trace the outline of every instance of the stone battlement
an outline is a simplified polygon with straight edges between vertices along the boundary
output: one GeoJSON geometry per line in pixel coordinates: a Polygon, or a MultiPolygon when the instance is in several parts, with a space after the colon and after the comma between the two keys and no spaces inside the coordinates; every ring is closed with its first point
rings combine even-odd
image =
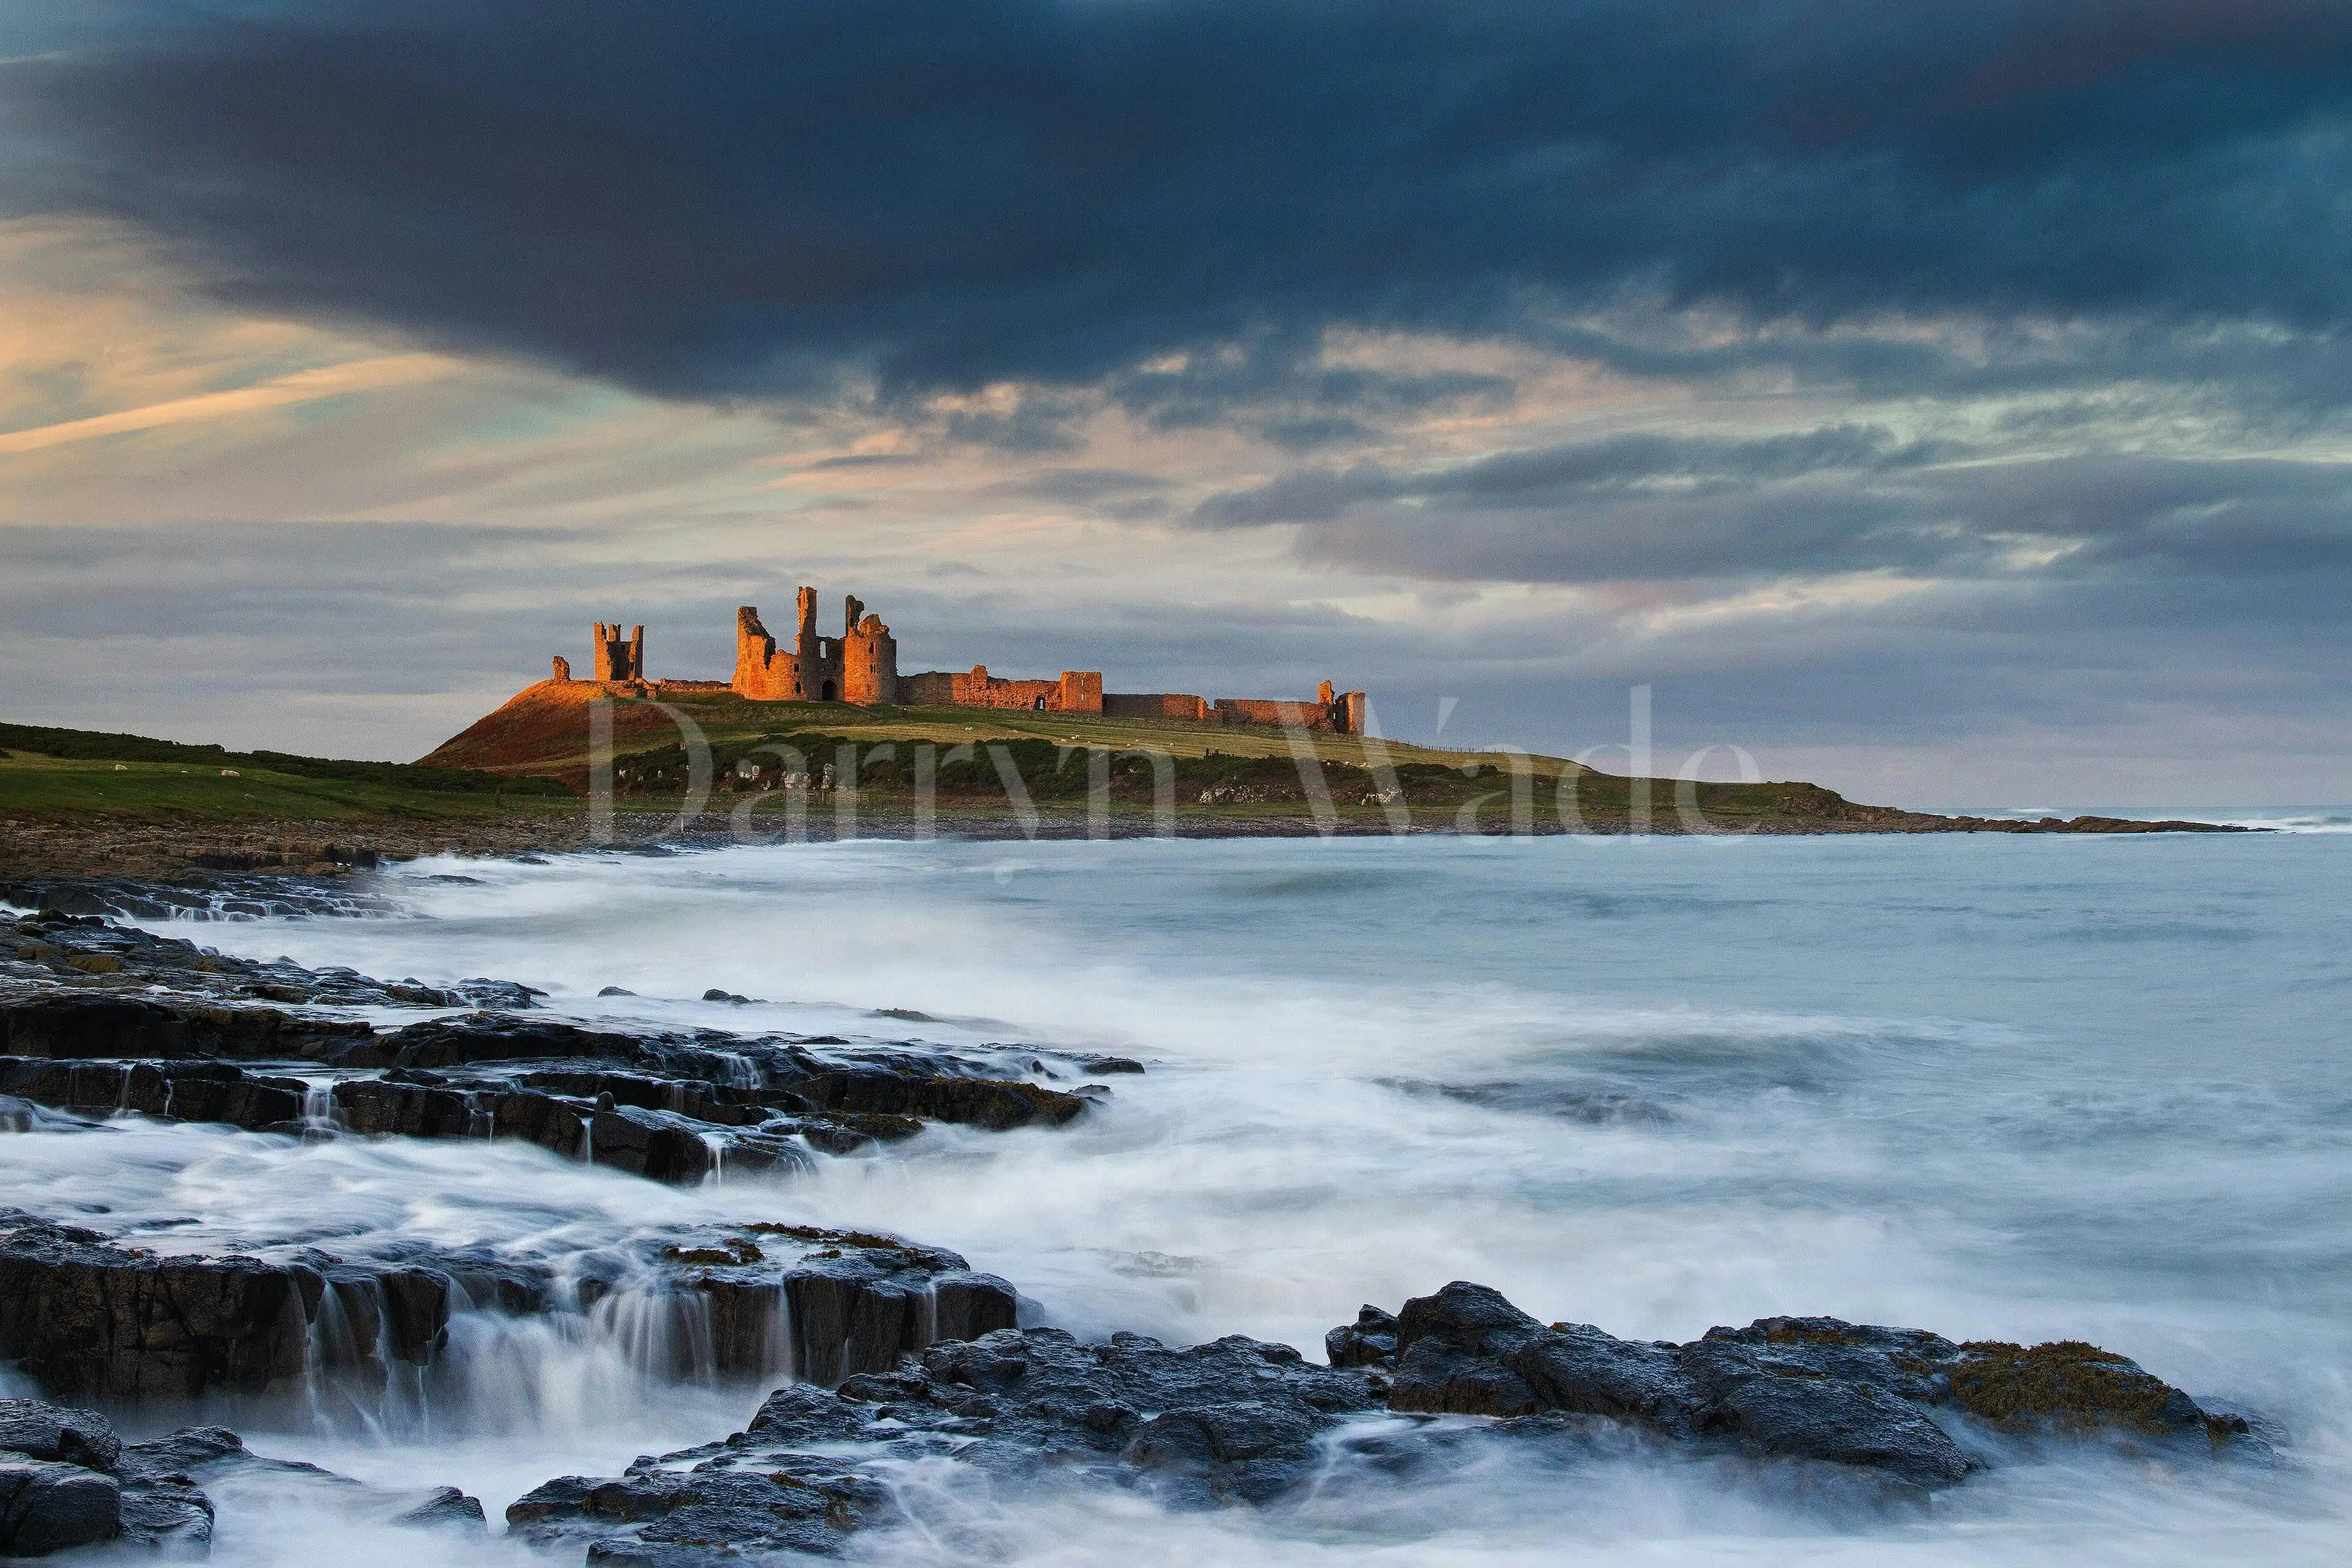
{"type": "MultiPolygon", "coordinates": [[[[682,694],[730,690],[752,700],[835,702],[860,705],[954,706],[1304,729],[1360,735],[1365,720],[1364,693],[1336,694],[1331,682],[1323,681],[1314,700],[1210,699],[1181,693],[1107,693],[1099,671],[1063,671],[1056,679],[1013,679],[994,676],[982,664],[966,672],[930,671],[899,675],[896,645],[888,627],[854,595],[845,596],[842,636],[827,638],[817,631],[817,590],[804,585],[798,590],[795,636],[785,645],[765,627],[756,605],[738,608],[736,667],[730,683],[664,680],[657,688],[682,694]]],[[[594,624],[592,649],[595,682],[646,688],[643,626],[623,641],[618,625],[594,624]]],[[[553,680],[572,681],[571,663],[559,655],[552,660],[553,680]]]]}

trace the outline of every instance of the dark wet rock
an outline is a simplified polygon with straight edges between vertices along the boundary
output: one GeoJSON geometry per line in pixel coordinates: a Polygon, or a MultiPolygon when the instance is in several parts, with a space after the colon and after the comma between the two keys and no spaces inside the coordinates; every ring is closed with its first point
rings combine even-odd
{"type": "MultiPolygon", "coordinates": [[[[501,982],[472,982],[445,991],[411,980],[387,984],[339,966],[310,971],[284,957],[265,962],[226,955],[180,938],[158,935],[94,918],[47,912],[29,921],[0,923],[0,957],[15,956],[20,967],[11,973],[16,978],[46,980],[65,989],[137,994],[159,986],[173,994],[161,1000],[177,1004],[225,1005],[258,1001],[302,1005],[457,1007],[476,1005],[528,1005],[532,994],[501,982]],[[470,1002],[467,986],[478,987],[482,1002],[470,1002]]],[[[148,919],[170,910],[150,910],[148,919]]]]}
{"type": "Polygon", "coordinates": [[[1087,1073],[1100,1075],[1141,1074],[1146,1070],[1140,1062],[1129,1058],[1114,1056],[1083,1056],[1072,1059],[1087,1073]]]}
{"type": "Polygon", "coordinates": [[[1774,1340],[1767,1330],[1748,1342],[1727,1331],[1684,1347],[1622,1341],[1591,1325],[1543,1326],[1487,1288],[1455,1281],[1433,1296],[1409,1301],[1400,1315],[1400,1352],[1391,1406],[1400,1410],[1514,1417],[1559,1411],[1631,1422],[1669,1437],[1728,1436],[1765,1454],[1874,1467],[1916,1486],[1948,1486],[1964,1478],[1971,1466],[1956,1443],[1916,1404],[1886,1391],[1893,1381],[1889,1352],[1865,1338],[1774,1340]]]}
{"type": "Polygon", "coordinates": [[[1390,1398],[1391,1409],[1512,1416],[1559,1411],[1642,1421],[1676,1433],[1688,1432],[1695,1401],[1673,1349],[1622,1341],[1587,1325],[1544,1326],[1483,1285],[1454,1282],[1432,1297],[1411,1300],[1399,1315],[1397,1373],[1390,1398]]]}
{"type": "Polygon", "coordinates": [[[289,1060],[321,1056],[373,1039],[374,1031],[362,1022],[300,1017],[277,1009],[94,993],[46,994],[0,999],[0,1054],[21,1058],[139,1058],[171,1060],[209,1058],[289,1060]]]}
{"type": "Polygon", "coordinates": [[[920,1349],[936,1340],[961,1341],[1014,1325],[1018,1299],[1005,1280],[961,1268],[961,1258],[923,1249],[895,1255],[874,1247],[829,1258],[813,1257],[787,1277],[786,1287],[797,1341],[795,1363],[807,1381],[824,1383],[894,1365],[899,1353],[920,1349]]]}
{"type": "Polygon", "coordinates": [[[115,1468],[126,1479],[145,1482],[173,1476],[194,1476],[227,1462],[240,1463],[251,1458],[239,1435],[224,1427],[185,1427],[166,1436],[123,1447],[115,1468]]]}
{"type": "Polygon", "coordinates": [[[331,1091],[341,1127],[356,1134],[441,1137],[520,1138],[562,1154],[661,1181],[690,1184],[716,1173],[806,1168],[811,1158],[799,1141],[836,1151],[872,1142],[873,1134],[858,1126],[832,1122],[817,1125],[758,1106],[729,1103],[710,1085],[591,1071],[524,1073],[516,1079],[457,1079],[417,1068],[394,1068],[383,1078],[339,1082],[331,1091]],[[658,1108],[663,1100],[686,1110],[658,1108]]]}
{"type": "Polygon", "coordinates": [[[519,1018],[503,1012],[476,1012],[459,1017],[430,1020],[346,1046],[328,1055],[331,1065],[348,1068],[443,1068],[486,1062],[533,1061],[563,1058],[597,1058],[618,1063],[637,1062],[645,1056],[635,1038],[550,1020],[519,1018]]]}
{"type": "Polygon", "coordinates": [[[620,1479],[559,1479],[524,1498],[508,1514],[513,1530],[540,1543],[593,1542],[591,1561],[668,1562],[638,1554],[698,1531],[706,1553],[834,1550],[845,1531],[889,1518],[888,1495],[869,1468],[878,1460],[946,1455],[1013,1479],[1050,1468],[1148,1489],[1173,1504],[1264,1502],[1296,1489],[1318,1470],[1322,1437],[1347,1417],[1375,1406],[1371,1383],[1361,1373],[1308,1365],[1289,1347],[1234,1337],[1182,1349],[1129,1333],[1090,1345],[1057,1330],[1004,1328],[900,1356],[894,1370],[853,1375],[832,1393],[803,1382],[775,1391],[743,1432],[702,1448],[640,1462],[620,1479]],[[814,1530],[821,1498],[828,1534],[814,1530]]]}
{"type": "Polygon", "coordinates": [[[114,1477],[79,1466],[0,1454],[0,1554],[33,1558],[73,1547],[110,1541],[121,1533],[121,1489],[114,1477]]]}
{"type": "Polygon", "coordinates": [[[148,1451],[163,1445],[123,1445],[106,1420],[97,1414],[29,1399],[0,1400],[0,1556],[29,1557],[114,1540],[200,1549],[211,1537],[213,1506],[180,1464],[157,1465],[148,1451]]]}
{"type": "MultiPolygon", "coordinates": [[[[507,1083],[407,1080],[423,1094],[337,1087],[338,1111],[357,1131],[416,1136],[512,1135],[668,1181],[696,1181],[732,1161],[739,1170],[805,1163],[802,1147],[839,1154],[918,1132],[924,1121],[950,1121],[994,1130],[1066,1123],[1108,1092],[1092,1084],[1069,1094],[1024,1080],[1027,1059],[1007,1064],[1008,1047],[987,1047],[978,1056],[919,1046],[826,1049],[843,1039],[745,1039],[711,1029],[686,1035],[622,1033],[521,1015],[545,994],[512,982],[477,978],[437,988],[409,980],[381,982],[344,968],[305,969],[287,957],[257,963],[89,917],[53,912],[0,923],[0,1069],[22,1080],[0,1095],[94,1118],[121,1111],[272,1131],[300,1131],[302,1082],[234,1063],[317,1063],[344,1073],[421,1074],[472,1071],[507,1083]],[[364,1021],[311,1013],[310,1008],[473,1008],[382,1033],[364,1021]],[[545,1098],[484,1106],[484,1089],[540,1089],[619,1115],[603,1140],[583,1136],[582,1111],[545,1098]],[[714,1139],[710,1126],[744,1131],[714,1139]]],[[[0,1107],[0,1128],[31,1127],[34,1119],[0,1107]]]]}
{"type": "MultiPolygon", "coordinates": [[[[1601,1416],[1674,1442],[1727,1443],[1755,1454],[1862,1468],[1916,1489],[1953,1486],[1976,1468],[1947,1426],[1963,1416],[2033,1430],[2207,1438],[2217,1444],[2248,1432],[2242,1417],[2213,1414],[2125,1359],[2084,1345],[1961,1345],[1925,1331],[1856,1325],[1828,1318],[1770,1318],[1741,1329],[1717,1328],[1688,1345],[1622,1341],[1589,1324],[1539,1324],[1490,1289],[1456,1281],[1433,1296],[1408,1301],[1396,1320],[1392,1410],[1513,1417],[1601,1416]]],[[[1383,1365],[1385,1315],[1368,1306],[1356,1324],[1333,1331],[1328,1344],[1334,1362],[1383,1365]]]]}
{"type": "Polygon", "coordinates": [[[506,1257],[404,1247],[358,1259],[309,1250],[274,1258],[158,1257],[88,1230],[0,1212],[0,1358],[16,1361],[53,1393],[127,1400],[195,1398],[215,1392],[254,1394],[296,1378],[359,1370],[380,1382],[394,1363],[429,1367],[446,1348],[454,1314],[478,1309],[520,1314],[586,1313],[613,1292],[632,1289],[698,1330],[677,1337],[682,1351],[706,1359],[674,1369],[685,1376],[769,1371],[781,1345],[801,1377],[822,1383],[883,1369],[947,1336],[971,1337],[1014,1322],[1017,1297],[1005,1280],[971,1270],[960,1255],[878,1236],[784,1226],[696,1228],[672,1243],[593,1256],[573,1283],[561,1282],[551,1266],[506,1257]]]}
{"type": "Polygon", "coordinates": [[[122,1444],[109,1422],[96,1412],[56,1405],[36,1399],[0,1398],[0,1447],[39,1460],[56,1460],[96,1469],[112,1470],[122,1452],[122,1444]]]}
{"type": "Polygon", "coordinates": [[[787,1123],[772,1135],[757,1130],[716,1131],[708,1123],[668,1111],[614,1105],[597,1110],[592,1120],[590,1151],[593,1163],[661,1181],[681,1184],[698,1182],[730,1161],[740,1170],[806,1168],[809,1158],[789,1141],[799,1127],[787,1123]]]}
{"type": "Polygon", "coordinates": [[[169,1554],[200,1555],[210,1540],[215,1516],[210,1498],[189,1479],[166,1475],[141,1487],[123,1486],[121,1502],[121,1538],[150,1545],[178,1549],[169,1554]]]}
{"type": "Polygon", "coordinates": [[[0,1091],[52,1108],[98,1119],[124,1110],[178,1121],[226,1123],[254,1131],[294,1129],[299,1125],[306,1086],[301,1079],[252,1072],[230,1063],[214,1060],[174,1061],[37,1059],[0,1057],[0,1091]]]}
{"type": "Polygon", "coordinates": [[[1320,1432],[1331,1423],[1326,1415],[1255,1401],[1171,1411],[1143,1421],[1121,1456],[1126,1463],[1177,1488],[1188,1500],[1262,1504],[1290,1489],[1316,1465],[1320,1432]]]}
{"type": "MultiPolygon", "coordinates": [[[[456,1272],[382,1260],[358,1264],[319,1257],[309,1262],[278,1262],[247,1257],[163,1257],[118,1245],[101,1233],[0,1212],[0,1356],[17,1361],[49,1391],[123,1400],[192,1399],[215,1391],[254,1393],[304,1373],[310,1328],[329,1296],[353,1330],[346,1353],[427,1364],[445,1342],[456,1272]]],[[[476,1270],[475,1285],[489,1301],[499,1299],[476,1270]]]]}
{"type": "Polygon", "coordinates": [[[1918,1407],[1867,1384],[1759,1374],[1730,1384],[1703,1413],[1706,1432],[1727,1434],[1769,1455],[1874,1468],[1910,1484],[1931,1489],[1957,1484],[1976,1468],[1949,1436],[1918,1407]]]}
{"type": "Polygon", "coordinates": [[[541,1548],[587,1545],[589,1562],[654,1565],[707,1564],[744,1555],[789,1552],[830,1554],[840,1550],[848,1531],[886,1513],[890,1504],[886,1488],[844,1466],[805,1455],[787,1455],[749,1470],[710,1462],[684,1472],[655,1471],[601,1480],[570,1476],[548,1482],[511,1504],[506,1513],[510,1533],[541,1548]]]}
{"type": "Polygon", "coordinates": [[[458,982],[449,988],[467,1005],[478,1009],[526,1010],[532,1006],[535,1000],[546,996],[548,993],[513,982],[483,978],[476,978],[458,982]]]}
{"type": "Polygon", "coordinates": [[[123,1398],[193,1398],[213,1388],[257,1389],[301,1371],[306,1325],[301,1288],[291,1269],[249,1258],[159,1258],[114,1247],[101,1233],[47,1224],[20,1215],[0,1215],[0,1358],[14,1359],[52,1393],[123,1398]]]}
{"type": "Polygon", "coordinates": [[[1396,1316],[1372,1305],[1363,1305],[1355,1323],[1330,1330],[1325,1337],[1326,1360],[1334,1367],[1378,1367],[1392,1371],[1398,1351],[1400,1327],[1396,1316]]]}
{"type": "MultiPolygon", "coordinates": [[[[121,877],[28,877],[0,882],[0,901],[39,911],[35,920],[81,920],[98,925],[109,919],[134,921],[348,915],[373,912],[383,907],[381,900],[352,889],[282,877],[211,875],[182,882],[162,882],[121,877]]],[[[373,851],[353,850],[349,867],[375,864],[373,851]]]]}
{"type": "Polygon", "coordinates": [[[1089,1103],[1085,1098],[1015,1079],[998,1079],[862,1066],[821,1068],[785,1085],[821,1110],[901,1116],[972,1125],[997,1131],[1039,1122],[1057,1126],[1080,1115],[1089,1103]]]}
{"type": "Polygon", "coordinates": [[[1343,1415],[1373,1407],[1373,1388],[1361,1373],[1307,1365],[1292,1348],[1236,1337],[1176,1349],[1142,1336],[1120,1333],[1103,1344],[1084,1344],[1062,1331],[1003,1329],[964,1342],[944,1342],[901,1362],[896,1372],[853,1376],[830,1397],[803,1387],[778,1391],[730,1447],[738,1449],[863,1440],[886,1443],[901,1452],[948,1450],[992,1468],[1020,1470],[1042,1462],[1073,1462],[1181,1477],[1187,1491],[1220,1496],[1271,1496],[1277,1469],[1297,1479],[1311,1464],[1311,1438],[1343,1415]]]}
{"type": "Polygon", "coordinates": [[[392,1522],[404,1525],[431,1527],[451,1526],[477,1531],[486,1530],[486,1513],[480,1501],[454,1487],[444,1486],[438,1489],[426,1500],[398,1513],[392,1522]]]}
{"type": "MultiPolygon", "coordinates": [[[[1853,1324],[1827,1317],[1777,1317],[1759,1320],[1743,1329],[1714,1328],[1690,1350],[1736,1344],[1757,1368],[1779,1376],[1816,1377],[1869,1383],[1917,1403],[1937,1404],[1948,1398],[1951,1390],[1945,1373],[1961,1355],[1960,1347],[1941,1336],[1924,1331],[1853,1324]]],[[[1705,1360],[1694,1360],[1695,1369],[1704,1371],[1705,1360]]]]}
{"type": "Polygon", "coordinates": [[[609,984],[601,988],[596,994],[599,998],[622,997],[635,997],[636,994],[624,987],[609,984]]]}

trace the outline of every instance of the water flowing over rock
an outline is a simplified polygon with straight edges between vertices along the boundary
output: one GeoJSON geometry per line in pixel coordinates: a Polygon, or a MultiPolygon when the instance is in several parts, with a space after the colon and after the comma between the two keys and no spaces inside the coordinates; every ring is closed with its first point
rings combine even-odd
{"type": "Polygon", "coordinates": [[[1089,1345],[1059,1330],[1005,1328],[905,1356],[893,1371],[852,1376],[833,1392],[803,1383],[777,1390],[745,1429],[721,1442],[644,1462],[621,1479],[560,1478],[526,1495],[508,1510],[511,1527],[539,1544],[587,1544],[595,1562],[662,1562],[656,1552],[686,1542],[741,1551],[835,1551],[845,1531],[888,1518],[888,1492],[859,1463],[940,1454],[1012,1477],[1051,1468],[1145,1489],[1176,1503],[1264,1502],[1300,1484],[1318,1464],[1318,1438],[1346,1415],[1375,1407],[1373,1386],[1362,1373],[1306,1364],[1293,1348],[1235,1337],[1180,1350],[1132,1333],[1089,1345]],[[866,1461],[838,1457],[850,1446],[870,1446],[866,1461]]]}
{"type": "Polygon", "coordinates": [[[456,1253],[349,1259],[302,1247],[287,1256],[163,1256],[117,1244],[100,1232],[0,1213],[0,1357],[16,1361],[50,1393],[127,1401],[195,1399],[215,1392],[249,1394],[355,1375],[380,1384],[405,1369],[433,1369],[450,1350],[453,1321],[468,1312],[513,1317],[568,1315],[639,1347],[654,1377],[792,1374],[824,1384],[891,1366],[942,1338],[971,1338],[1014,1322],[1016,1296],[1005,1281],[971,1269],[959,1255],[880,1237],[789,1226],[698,1229],[674,1242],[556,1261],[456,1253]]]}

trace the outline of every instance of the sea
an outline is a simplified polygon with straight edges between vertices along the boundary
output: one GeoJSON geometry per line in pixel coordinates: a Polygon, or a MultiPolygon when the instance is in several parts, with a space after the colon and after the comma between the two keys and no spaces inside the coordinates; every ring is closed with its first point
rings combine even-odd
{"type": "MultiPolygon", "coordinates": [[[[1773,1314],[1823,1314],[1972,1339],[2092,1341],[2261,1426],[2272,1454],[2217,1464],[2083,1443],[2040,1447],[1913,1508],[1808,1486],[1783,1468],[1636,1450],[1538,1468],[1493,1462],[1391,1486],[1324,1488],[1269,1509],[1170,1512],[1125,1491],[1000,1482],[940,1460],[893,1476],[906,1522],[850,1538],[849,1561],[895,1564],[2344,1563],[2352,1543],[2352,812],[2239,814],[2276,831],[2234,835],[848,842],[400,865],[375,878],[370,913],[169,926],[220,951],[434,983],[490,975],[541,988],[549,1013],[597,1023],[1115,1052],[1147,1066],[1071,1125],[995,1132],[950,1126],[801,1173],[669,1188],[507,1142],[310,1141],[129,1121],[107,1137],[32,1133],[0,1141],[0,1202],[184,1251],[266,1245],[377,1251],[404,1241],[563,1253],[701,1221],[772,1220],[887,1231],[953,1250],[1018,1285],[1025,1321],[1188,1343],[1238,1332],[1320,1353],[1325,1330],[1459,1279],[1492,1285],[1535,1316],[1672,1341],[1773,1314]]],[[[640,1331],[571,1332],[481,1312],[462,1318],[433,1387],[320,1394],[249,1410],[116,1411],[134,1433],[204,1417],[237,1426],[252,1447],[389,1487],[457,1484],[488,1505],[492,1533],[419,1540],[322,1481],[283,1476],[222,1482],[214,1562],[233,1565],[545,1563],[498,1531],[504,1505],[550,1477],[602,1474],[741,1428],[765,1388],[680,1375],[640,1331]]]]}

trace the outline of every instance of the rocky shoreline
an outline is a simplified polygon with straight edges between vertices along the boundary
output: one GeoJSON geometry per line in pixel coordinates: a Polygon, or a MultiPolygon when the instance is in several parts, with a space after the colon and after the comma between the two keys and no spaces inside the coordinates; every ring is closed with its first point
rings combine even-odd
{"type": "MultiPolygon", "coordinates": [[[[1789,1470],[1900,1507],[2069,1444],[2204,1464],[2261,1458],[2271,1447],[2247,1416],[2200,1402],[2117,1354],[2074,1342],[2025,1347],[1818,1318],[1769,1318],[1681,1343],[1624,1341],[1590,1324],[1541,1322],[1490,1289],[1461,1280],[1330,1331],[1319,1366],[1291,1347],[1236,1336],[1181,1348],[1126,1332],[1092,1343],[1042,1322],[1012,1284],[947,1251],[895,1237],[776,1223],[679,1225],[561,1261],[491,1247],[267,1246],[187,1250],[53,1214],[0,1211],[0,1353],[48,1398],[170,1412],[216,1396],[259,1398],[334,1381],[426,1385],[463,1318],[586,1324],[623,1313],[686,1325],[655,1375],[752,1380],[772,1388],[740,1430],[599,1477],[552,1477],[506,1510],[508,1531],[567,1561],[673,1567],[838,1552],[856,1532],[906,1521],[889,1477],[910,1461],[943,1462],[989,1476],[1134,1490],[1169,1508],[1282,1508],[1312,1489],[1379,1488],[1491,1464],[1546,1468],[1629,1450],[1789,1470]]],[[[438,985],[238,958],[62,906],[73,896],[120,909],[163,894],[131,883],[10,889],[49,907],[0,922],[0,1127],[19,1137],[124,1137],[122,1118],[219,1124],[234,1139],[506,1140],[647,1181],[687,1184],[877,1152],[936,1122],[1045,1135],[1114,1103],[1105,1079],[1145,1070],[1138,1061],[1039,1051],[731,1033],[594,1029],[545,1016],[528,985],[488,978],[438,985]]],[[[128,1445],[94,1412],[27,1399],[0,1401],[0,1553],[26,1556],[109,1542],[199,1552],[215,1518],[206,1477],[300,1461],[259,1458],[217,1426],[128,1445]]],[[[386,1503],[418,1526],[484,1527],[476,1500],[450,1488],[386,1503]]]]}
{"type": "MultiPolygon", "coordinates": [[[[341,878],[383,863],[442,854],[496,858],[573,852],[593,847],[584,811],[544,809],[513,816],[430,820],[400,818],[191,824],[107,816],[0,821],[0,879],[88,878],[201,883],[221,874],[341,878]]],[[[2093,816],[2023,819],[1943,816],[1842,803],[1837,815],[1744,822],[1720,831],[1772,836],[1925,834],[2112,834],[2259,832],[2237,825],[2093,816]]],[[[1009,812],[942,809],[929,816],[877,802],[856,816],[856,834],[877,838],[1077,839],[1097,830],[1085,813],[1042,806],[1029,826],[1009,812]]],[[[1171,831],[1182,837],[1388,837],[1396,831],[1382,816],[1347,816],[1324,825],[1302,809],[1300,815],[1178,816],[1171,831]]],[[[720,847],[741,841],[723,809],[680,831],[674,812],[624,810],[615,814],[609,847],[639,850],[720,847]]],[[[1595,816],[1577,831],[1609,836],[1640,832],[1678,836],[1688,831],[1668,805],[1642,826],[1595,816]]],[[[1107,830],[1116,837],[1147,837],[1163,829],[1151,816],[1123,809],[1110,816],[1107,830]]],[[[811,839],[830,840],[840,829],[829,808],[809,811],[804,831],[811,839]]],[[[1528,831],[1558,837],[1568,830],[1549,812],[1538,812],[1528,831]]],[[[1412,827],[1416,834],[1458,831],[1443,817],[1412,827]]],[[[780,830],[764,821],[756,828],[762,840],[780,830]]]]}

